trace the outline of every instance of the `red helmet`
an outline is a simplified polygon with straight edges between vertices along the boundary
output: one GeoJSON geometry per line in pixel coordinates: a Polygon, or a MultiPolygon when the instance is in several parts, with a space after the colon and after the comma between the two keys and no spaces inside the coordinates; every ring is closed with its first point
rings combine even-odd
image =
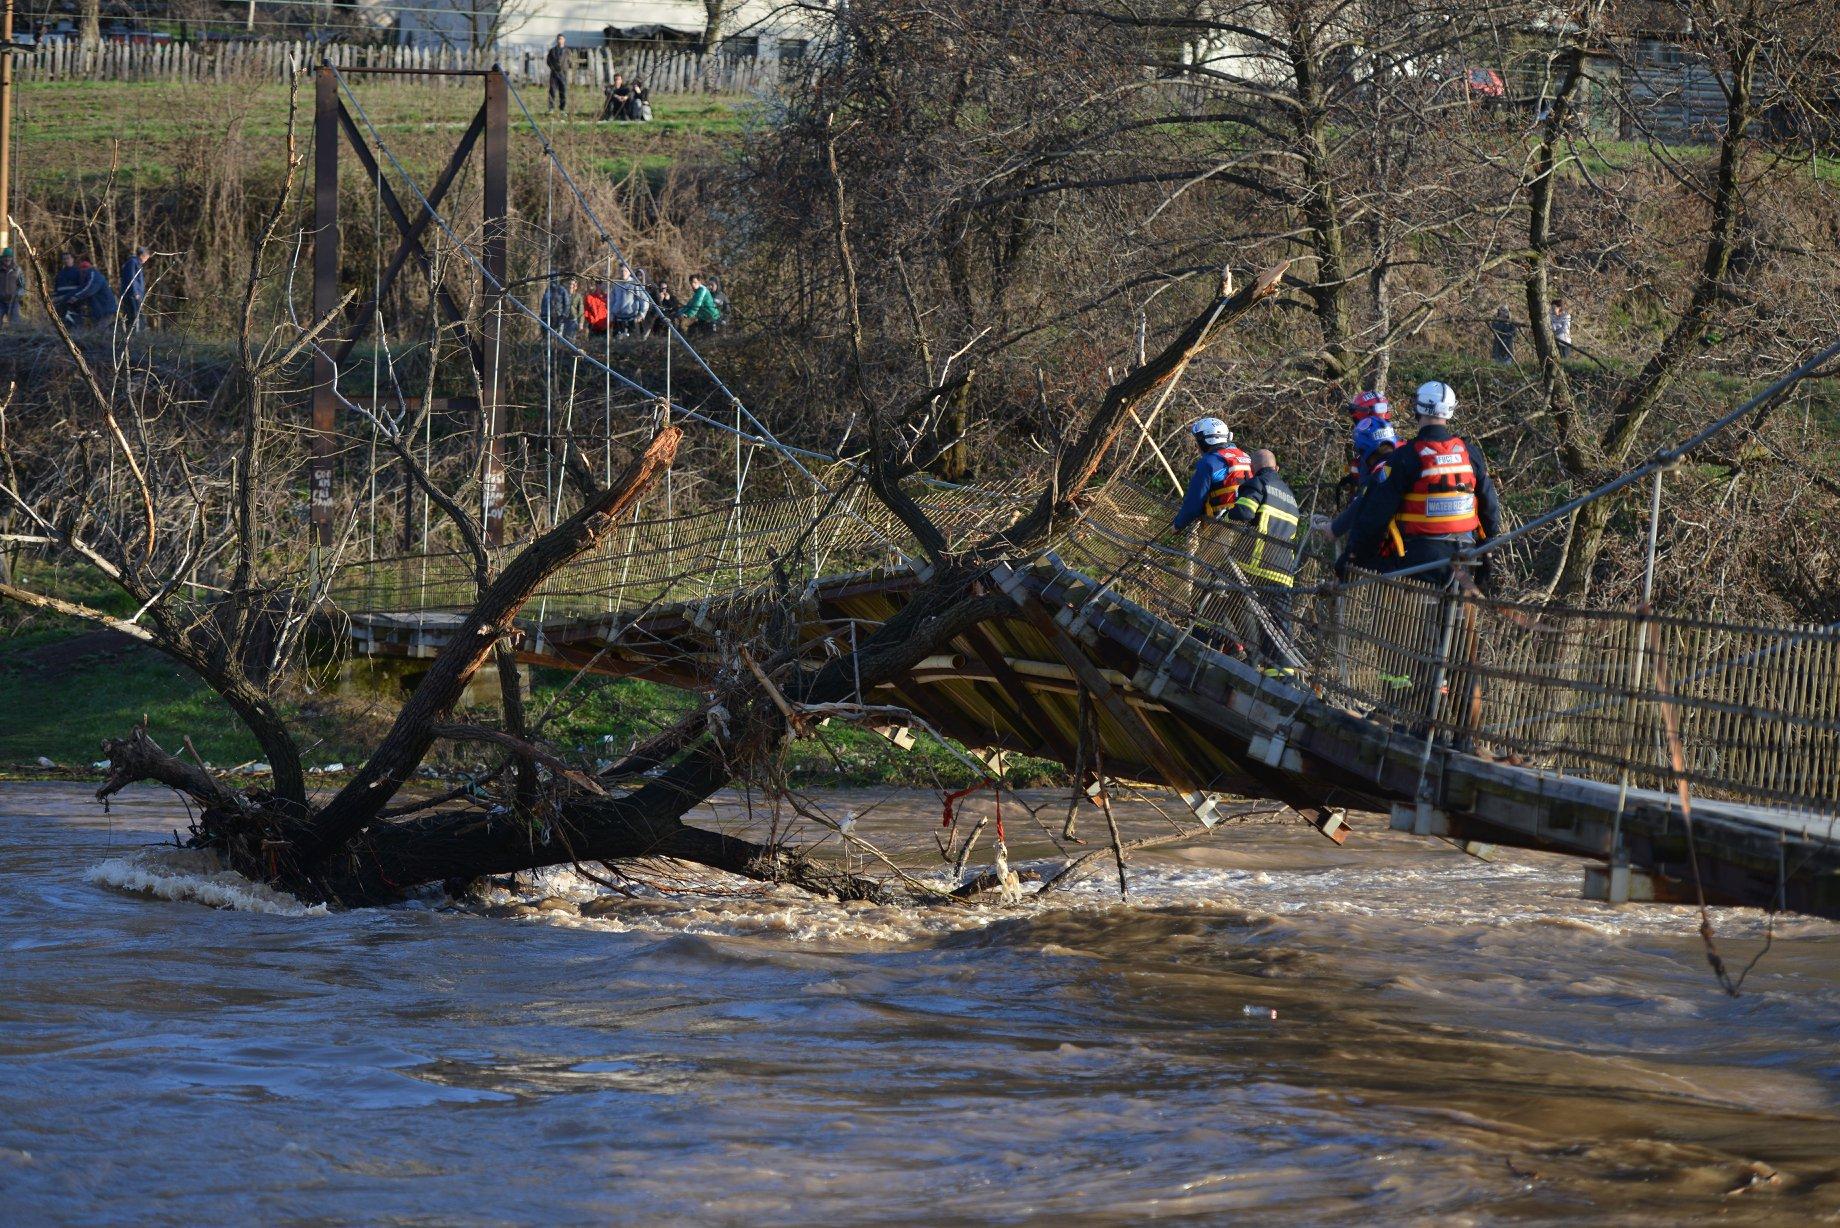
{"type": "Polygon", "coordinates": [[[1384,420],[1390,419],[1391,407],[1384,393],[1377,390],[1370,390],[1356,395],[1347,405],[1353,422],[1358,423],[1370,417],[1378,418],[1384,420]]]}

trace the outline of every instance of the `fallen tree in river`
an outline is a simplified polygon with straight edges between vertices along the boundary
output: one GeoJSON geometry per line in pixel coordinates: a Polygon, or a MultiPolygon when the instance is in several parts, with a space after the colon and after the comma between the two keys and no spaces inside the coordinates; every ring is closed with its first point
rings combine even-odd
{"type": "MultiPolygon", "coordinates": [[[[464,881],[547,866],[667,857],[847,898],[884,898],[886,883],[807,857],[784,831],[763,843],[686,823],[691,810],[780,752],[804,707],[839,704],[904,675],[954,637],[1010,608],[1010,600],[985,580],[995,562],[1029,557],[1067,523],[1142,403],[1165,389],[1227,326],[1277,289],[1281,266],[1233,294],[1227,282],[1162,350],[1106,388],[1030,509],[971,548],[955,552],[900,485],[926,461],[893,410],[871,406],[882,440],[862,476],[926,553],[926,577],[896,615],[835,657],[807,661],[792,640],[763,646],[757,666],[735,670],[701,708],[647,747],[647,775],[621,768],[591,776],[532,733],[523,712],[513,655],[520,611],[558,570],[598,545],[674,462],[684,431],[667,424],[603,487],[578,465],[572,478],[588,490],[573,513],[495,568],[479,520],[419,462],[411,445],[422,422],[403,397],[399,414],[367,411],[381,446],[449,519],[473,560],[477,599],[361,768],[323,805],[309,797],[299,745],[270,695],[297,657],[306,624],[323,601],[326,574],[261,576],[258,560],[294,553],[276,546],[289,525],[287,473],[299,473],[299,457],[274,456],[273,375],[328,325],[322,320],[266,350],[250,340],[260,267],[251,272],[238,371],[241,431],[230,453],[204,461],[183,405],[151,405],[147,374],[129,369],[99,379],[84,351],[57,325],[91,403],[78,416],[83,447],[12,456],[6,492],[48,550],[96,570],[137,606],[132,618],[15,584],[0,584],[0,598],[109,626],[165,653],[201,677],[250,729],[273,769],[269,787],[239,789],[137,729],[103,747],[111,763],[102,800],[137,782],[156,782],[184,796],[197,808],[191,838],[240,872],[308,898],[358,905],[390,899],[420,884],[464,881]],[[478,741],[504,760],[466,793],[421,800],[402,792],[441,739],[478,741]],[[505,727],[456,724],[453,714],[470,682],[489,665],[500,671],[505,727]],[[229,520],[227,536],[206,528],[229,520]]],[[[926,408],[955,382],[942,371],[938,386],[899,404],[926,408]]]]}

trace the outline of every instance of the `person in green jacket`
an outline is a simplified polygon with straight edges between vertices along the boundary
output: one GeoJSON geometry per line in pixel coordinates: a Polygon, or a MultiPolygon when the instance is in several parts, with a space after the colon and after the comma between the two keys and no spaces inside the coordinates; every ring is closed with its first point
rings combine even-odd
{"type": "Polygon", "coordinates": [[[689,300],[679,313],[679,319],[687,322],[686,331],[691,334],[711,331],[721,318],[721,309],[702,275],[694,274],[690,277],[691,294],[689,300]]]}

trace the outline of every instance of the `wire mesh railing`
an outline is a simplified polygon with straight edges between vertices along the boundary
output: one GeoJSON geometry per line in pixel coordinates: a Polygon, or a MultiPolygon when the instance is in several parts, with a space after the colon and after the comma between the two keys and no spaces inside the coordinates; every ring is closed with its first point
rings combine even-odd
{"type": "Polygon", "coordinates": [[[1167,522],[1167,504],[1146,492],[1121,486],[1092,507],[1057,553],[1069,565],[1182,630],[1273,670],[1293,674],[1331,704],[1414,736],[1428,736],[1525,766],[1666,790],[1682,775],[1696,793],[1829,813],[1840,808],[1840,626],[1768,626],[1496,600],[1470,590],[1366,575],[1354,584],[1336,584],[1327,554],[1307,550],[1297,559],[1293,585],[1253,581],[1245,569],[1261,551],[1257,535],[1239,525],[1210,522],[1182,541],[1158,529],[1167,522]],[[1674,772],[1666,726],[1669,707],[1677,720],[1685,772],[1674,772]]]}
{"type": "MultiPolygon", "coordinates": [[[[1410,736],[1431,737],[1523,766],[1660,789],[1674,784],[1663,707],[1677,714],[1688,782],[1697,793],[1824,812],[1840,809],[1840,627],[1750,625],[1504,601],[1419,581],[1363,576],[1354,584],[1336,583],[1327,554],[1301,541],[1289,585],[1264,579],[1278,545],[1235,523],[1207,522],[1184,536],[1169,531],[1169,503],[1159,495],[1119,482],[1094,499],[1052,549],[1056,561],[1188,634],[1306,686],[1323,701],[1410,736]]],[[[838,495],[784,497],[710,507],[692,514],[629,522],[553,576],[532,601],[548,619],[631,614],[660,605],[742,599],[766,589],[797,592],[817,579],[900,569],[920,553],[896,518],[861,488],[838,495]]],[[[466,610],[476,595],[469,556],[450,554],[379,560],[345,567],[328,596],[346,613],[466,610]]],[[[1021,479],[1000,490],[926,484],[913,493],[958,549],[1008,522],[1030,499],[1021,479]]]]}
{"type": "MultiPolygon", "coordinates": [[[[900,568],[921,553],[897,518],[860,486],[847,490],[718,504],[683,515],[633,519],[610,530],[601,545],[564,565],[533,594],[530,608],[552,618],[629,613],[662,605],[736,598],[762,588],[792,586],[795,591],[821,577],[900,568]]],[[[459,612],[472,608],[478,596],[474,557],[465,550],[354,561],[340,568],[327,591],[327,602],[347,613],[459,612]]],[[[946,533],[954,549],[1008,520],[1018,502],[1014,492],[943,485],[922,488],[928,514],[946,533]]],[[[496,574],[523,546],[514,543],[490,551],[491,569],[496,574]]]]}

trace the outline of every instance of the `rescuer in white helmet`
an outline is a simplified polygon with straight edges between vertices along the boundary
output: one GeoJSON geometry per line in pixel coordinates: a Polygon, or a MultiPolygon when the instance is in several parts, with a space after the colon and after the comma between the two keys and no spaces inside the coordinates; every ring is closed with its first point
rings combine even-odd
{"type": "Polygon", "coordinates": [[[1234,445],[1232,432],[1224,421],[1213,417],[1203,417],[1191,424],[1189,429],[1200,453],[1195,465],[1181,506],[1173,522],[1175,529],[1180,530],[1204,518],[1211,519],[1223,516],[1233,505],[1239,485],[1254,475],[1249,455],[1234,445]]]}
{"type": "Polygon", "coordinates": [[[1440,587],[1450,581],[1449,561],[1459,552],[1499,532],[1499,502],[1480,449],[1452,432],[1448,425],[1459,404],[1455,391],[1443,381],[1428,381],[1418,388],[1412,404],[1419,429],[1413,439],[1397,448],[1389,460],[1386,481],[1369,489],[1361,500],[1350,532],[1348,557],[1355,565],[1390,572],[1441,561],[1445,565],[1416,574],[1415,578],[1440,587]],[[1393,552],[1383,552],[1383,545],[1392,540],[1402,547],[1393,552]]]}

